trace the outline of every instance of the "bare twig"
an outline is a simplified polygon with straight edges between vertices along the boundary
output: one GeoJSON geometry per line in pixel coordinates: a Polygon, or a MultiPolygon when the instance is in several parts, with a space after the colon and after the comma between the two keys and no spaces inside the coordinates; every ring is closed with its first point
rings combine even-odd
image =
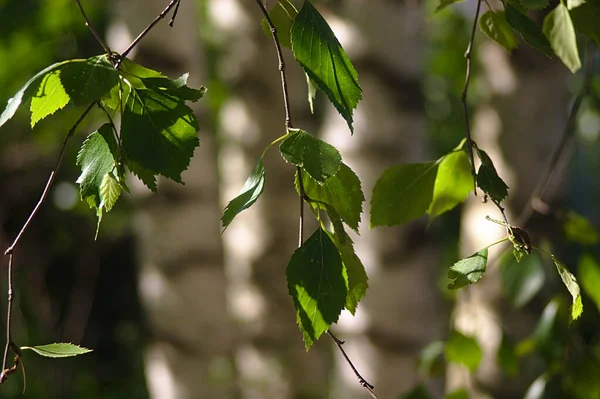
{"type": "Polygon", "coordinates": [[[172,28],[174,21],[179,6],[180,0],[172,0],[167,6],[147,27],[138,35],[121,55],[115,65],[115,68],[118,68],[121,63],[128,55],[144,36],[150,32],[158,22],[164,18],[172,8],[176,6],[174,14],[169,24],[172,28]]]}
{"type": "Polygon", "coordinates": [[[477,195],[477,190],[476,175],[473,151],[473,141],[471,135],[470,123],[467,100],[468,92],[471,76],[472,52],[475,36],[481,5],[481,0],[478,0],[469,42],[467,49],[464,56],[465,56],[467,63],[464,89],[461,96],[461,100],[464,109],[467,145],[467,151],[471,166],[471,171],[474,181],[474,194],[477,195]]]}
{"type": "Polygon", "coordinates": [[[360,385],[364,387],[370,393],[373,398],[377,399],[377,397],[373,390],[374,390],[374,386],[365,379],[362,376],[358,371],[344,350],[343,345],[346,342],[339,339],[328,329],[327,333],[332,340],[336,345],[355,374],[359,381],[360,385]]]}
{"type": "MultiPolygon", "coordinates": [[[[2,371],[0,375],[0,384],[6,379],[12,368],[8,368],[8,360],[9,354],[11,350],[12,339],[11,334],[11,328],[12,312],[14,292],[13,289],[13,254],[11,251],[9,255],[7,275],[8,287],[8,294],[6,322],[6,338],[5,347],[2,366],[2,371]]],[[[15,365],[16,367],[16,360],[15,365]]]]}
{"type": "Polygon", "coordinates": [[[79,0],[75,0],[84,19],[88,28],[92,33],[98,42],[102,47],[106,53],[106,54],[111,55],[112,53],[110,49],[98,33],[94,28],[90,20],[85,12],[83,7],[79,0]]]}
{"type": "Polygon", "coordinates": [[[535,211],[535,205],[536,201],[542,201],[559,162],[568,144],[573,137],[575,130],[575,125],[582,102],[589,93],[594,69],[595,44],[588,39],[584,56],[584,76],[583,87],[573,102],[562,137],[552,155],[549,163],[543,174],[520,215],[518,225],[525,226],[535,211]]]}
{"type": "Polygon", "coordinates": [[[4,253],[6,255],[10,255],[35,216],[44,202],[52,185],[65,153],[67,142],[84,119],[91,110],[95,103],[91,103],[82,114],[69,131],[64,140],[63,141],[59,156],[55,166],[50,175],[45,187],[39,200],[11,245],[4,253]]]}

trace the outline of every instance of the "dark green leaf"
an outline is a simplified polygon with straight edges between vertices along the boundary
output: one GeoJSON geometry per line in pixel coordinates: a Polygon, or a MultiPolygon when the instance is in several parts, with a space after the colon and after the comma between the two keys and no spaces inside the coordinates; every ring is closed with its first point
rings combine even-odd
{"type": "Polygon", "coordinates": [[[430,162],[426,163],[397,165],[385,170],[374,186],[371,204],[371,227],[399,225],[424,215],[430,206],[432,200],[438,167],[438,162],[430,162]]]}
{"type": "Polygon", "coordinates": [[[508,187],[497,173],[491,159],[485,151],[477,149],[481,161],[481,165],[477,174],[477,186],[494,200],[501,203],[508,194],[508,187]]]}
{"type": "Polygon", "coordinates": [[[426,388],[421,384],[419,384],[409,391],[403,394],[398,398],[401,399],[431,399],[431,397],[428,392],[426,388]]]}
{"type": "Polygon", "coordinates": [[[505,334],[503,334],[501,344],[498,350],[498,362],[501,368],[507,375],[512,377],[517,375],[519,371],[519,360],[516,351],[515,345],[513,341],[505,334]]]}
{"type": "Polygon", "coordinates": [[[442,10],[450,5],[454,4],[458,2],[462,2],[464,0],[440,0],[440,2],[438,6],[436,7],[435,11],[436,13],[442,10]]]}
{"type": "Polygon", "coordinates": [[[450,281],[448,284],[448,289],[457,289],[469,285],[478,281],[482,277],[486,270],[487,259],[488,255],[488,249],[485,248],[467,258],[462,259],[451,266],[448,272],[448,277],[450,281]]]}
{"type": "Polygon", "coordinates": [[[543,9],[549,6],[549,1],[547,0],[518,0],[519,4],[520,4],[528,9],[543,9]]]}
{"type": "Polygon", "coordinates": [[[420,353],[418,359],[418,368],[420,375],[424,378],[437,375],[436,369],[442,368],[440,364],[441,362],[441,355],[444,354],[445,348],[445,343],[441,341],[435,341],[428,344],[420,353]]]}
{"type": "Polygon", "coordinates": [[[460,389],[452,392],[444,396],[443,399],[469,399],[469,396],[466,390],[462,389],[460,389]]]}
{"type": "Polygon", "coordinates": [[[563,282],[572,297],[571,320],[576,320],[581,315],[583,311],[583,307],[580,292],[580,288],[578,283],[574,275],[568,271],[565,265],[561,262],[554,256],[551,257],[563,282]]]}
{"type": "Polygon", "coordinates": [[[479,20],[479,27],[483,33],[506,49],[509,53],[514,49],[518,47],[518,39],[507,22],[503,11],[494,12],[492,11],[488,11],[482,15],[479,20]]]}
{"type": "Polygon", "coordinates": [[[116,86],[119,80],[119,75],[106,55],[101,55],[77,62],[73,62],[65,65],[61,70],[60,79],[64,87],[66,92],[76,106],[83,106],[99,100],[108,93],[112,88],[116,86]]]}
{"type": "Polygon", "coordinates": [[[583,288],[587,295],[593,300],[593,301],[600,312],[600,264],[594,256],[587,254],[582,255],[579,261],[578,272],[583,288]]]}
{"type": "Polygon", "coordinates": [[[597,22],[600,21],[600,2],[586,2],[577,7],[570,9],[570,15],[575,29],[592,39],[600,46],[600,24],[597,22]]]}
{"type": "Polygon", "coordinates": [[[70,343],[54,343],[52,344],[35,346],[31,347],[27,346],[24,346],[19,349],[24,350],[31,350],[40,355],[45,357],[56,358],[70,357],[85,354],[90,352],[93,350],[70,343]]]}
{"type": "Polygon", "coordinates": [[[117,144],[113,134],[111,125],[107,123],[102,126],[99,130],[93,133],[87,138],[77,156],[77,165],[81,166],[82,173],[76,181],[80,186],[80,191],[81,199],[85,201],[93,208],[99,209],[102,201],[102,197],[100,190],[105,175],[113,171],[116,167],[115,157],[116,155],[115,151],[117,144]]]}
{"type": "Polygon", "coordinates": [[[536,253],[532,253],[521,262],[517,263],[511,255],[504,258],[500,268],[500,275],[504,294],[514,306],[521,307],[527,304],[540,290],[543,286],[545,281],[545,275],[542,261],[536,253]]]}
{"type": "MultiPolygon", "coordinates": [[[[298,14],[298,12],[294,5],[288,0],[278,0],[269,12],[269,16],[277,31],[277,34],[281,45],[291,49],[290,34],[293,22],[298,14]]],[[[270,28],[266,20],[263,17],[262,26],[265,33],[269,36],[271,36],[270,28]]]]}
{"type": "Polygon", "coordinates": [[[124,110],[121,129],[121,137],[123,149],[127,158],[134,161],[144,168],[156,174],[160,174],[177,182],[181,182],[181,174],[188,166],[195,149],[199,144],[197,133],[199,127],[192,110],[181,101],[170,95],[159,91],[144,89],[132,89],[124,110]]]}
{"type": "Polygon", "coordinates": [[[469,370],[474,371],[476,370],[482,357],[482,351],[475,338],[464,335],[454,329],[451,334],[446,344],[445,353],[447,360],[453,362],[465,365],[469,370]]]}
{"type": "Polygon", "coordinates": [[[64,65],[73,61],[70,60],[57,63],[50,66],[41,71],[33,77],[9,100],[6,108],[0,116],[0,127],[13,117],[20,105],[30,99],[34,94],[38,92],[39,85],[46,74],[50,74],[59,69],[64,65]]]}
{"type": "Polygon", "coordinates": [[[153,192],[157,192],[158,188],[157,186],[156,175],[151,171],[143,167],[138,163],[128,158],[126,162],[128,170],[135,175],[153,192]]]}
{"type": "Polygon", "coordinates": [[[288,162],[301,167],[315,180],[322,184],[329,178],[337,173],[340,167],[341,161],[341,156],[337,149],[324,141],[318,139],[309,133],[300,129],[290,129],[291,135],[280,143],[280,150],[283,158],[288,162]]]}
{"type": "Polygon", "coordinates": [[[172,80],[165,77],[154,77],[142,78],[140,79],[144,84],[146,88],[162,92],[162,93],[167,94],[176,98],[180,101],[188,101],[197,102],[206,92],[206,87],[201,87],[198,89],[194,89],[187,86],[188,72],[176,80],[172,80]]]}
{"type": "Polygon", "coordinates": [[[297,249],[290,260],[286,272],[289,292],[293,299],[297,314],[297,322],[302,332],[307,350],[328,329],[331,324],[336,322],[346,303],[346,284],[343,273],[342,259],[336,247],[325,231],[319,229],[297,249]]]}
{"type": "MultiPolygon", "coordinates": [[[[361,184],[359,179],[349,167],[341,162],[338,172],[334,175],[326,180],[323,184],[320,184],[306,173],[302,174],[303,180],[303,184],[306,195],[313,200],[319,201],[328,204],[332,206],[344,222],[354,230],[358,231],[362,210],[362,204],[365,199],[361,188],[361,184]]],[[[314,206],[319,206],[319,203],[314,203],[314,206]]]]}
{"type": "Polygon", "coordinates": [[[221,220],[225,230],[231,222],[239,213],[253,205],[262,193],[264,188],[265,180],[265,170],[263,164],[262,158],[260,158],[251,173],[237,197],[230,201],[224,211],[221,220]]]}
{"type": "Polygon", "coordinates": [[[589,220],[577,213],[569,210],[566,214],[563,224],[564,231],[567,239],[578,243],[585,246],[592,246],[598,244],[600,237],[599,233],[589,220]]]}
{"type": "Polygon", "coordinates": [[[327,22],[308,0],[307,0],[294,21],[291,31],[292,48],[294,56],[309,76],[316,84],[318,88],[326,93],[332,103],[348,123],[349,128],[352,132],[353,112],[362,96],[357,73],[327,22]]]}
{"type": "Polygon", "coordinates": [[[546,349],[555,350],[557,346],[555,341],[557,320],[559,319],[560,310],[562,302],[555,298],[548,303],[544,309],[533,334],[532,339],[533,346],[540,351],[546,351],[546,349]]]}
{"type": "Polygon", "coordinates": [[[580,354],[583,359],[579,358],[574,367],[569,367],[568,371],[570,378],[565,378],[569,383],[569,390],[572,394],[571,398],[581,399],[600,398],[600,375],[600,359],[593,354],[590,353],[580,354]]]}
{"type": "Polygon", "coordinates": [[[537,24],[510,4],[506,4],[505,14],[508,24],[514,28],[529,45],[543,53],[548,57],[552,57],[554,53],[550,44],[550,43],[542,31],[537,24]]]}
{"type": "Polygon", "coordinates": [[[335,244],[341,256],[344,269],[344,277],[346,281],[347,289],[347,293],[345,307],[350,313],[354,315],[359,302],[364,296],[368,287],[368,278],[363,264],[355,252],[352,240],[348,237],[345,237],[344,240],[340,240],[338,235],[331,235],[328,231],[327,233],[335,244]]]}
{"type": "Polygon", "coordinates": [[[578,51],[574,27],[570,17],[569,12],[563,3],[560,3],[544,18],[543,31],[551,44],[553,50],[567,68],[573,73],[581,68],[581,63],[578,51]]]}
{"type": "Polygon", "coordinates": [[[428,211],[431,220],[440,215],[452,209],[464,201],[474,186],[469,159],[465,151],[461,150],[450,153],[443,158],[439,165],[435,181],[433,196],[428,211]]]}

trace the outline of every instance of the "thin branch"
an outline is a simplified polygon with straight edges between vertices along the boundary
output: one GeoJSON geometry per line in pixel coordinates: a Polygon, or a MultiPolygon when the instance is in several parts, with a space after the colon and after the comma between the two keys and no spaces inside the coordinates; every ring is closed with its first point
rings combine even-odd
{"type": "Polygon", "coordinates": [[[472,27],[471,34],[468,46],[464,56],[467,61],[465,84],[461,97],[461,101],[463,105],[464,111],[466,128],[467,150],[471,166],[471,171],[474,181],[474,194],[477,195],[476,175],[473,151],[473,141],[471,135],[470,123],[467,100],[468,92],[471,76],[472,53],[476,30],[478,20],[482,1],[478,0],[476,11],[472,27]]]}
{"type": "Polygon", "coordinates": [[[102,47],[106,53],[108,55],[112,54],[111,50],[103,40],[96,30],[94,28],[90,20],[85,12],[83,7],[79,0],[75,0],[84,19],[88,28],[92,33],[98,42],[102,47]]]}
{"type": "Polygon", "coordinates": [[[55,166],[50,175],[45,187],[39,200],[11,245],[4,253],[6,255],[10,255],[35,216],[44,202],[52,185],[65,153],[67,142],[74,133],[76,129],[91,110],[96,103],[91,103],[82,114],[69,131],[64,140],[63,141],[59,156],[55,166]]]}
{"type": "Polygon", "coordinates": [[[298,183],[300,192],[299,213],[299,242],[298,247],[302,246],[303,241],[304,231],[304,202],[306,195],[303,183],[302,172],[301,167],[297,166],[298,183]]]}
{"type": "Polygon", "coordinates": [[[281,75],[281,81],[285,111],[285,125],[287,130],[293,127],[292,122],[292,118],[290,109],[290,105],[285,68],[285,62],[283,56],[281,47],[276,29],[273,22],[270,17],[269,14],[261,0],[256,0],[256,2],[260,8],[270,29],[276,49],[278,59],[280,75],[281,75]]]}
{"type": "Polygon", "coordinates": [[[174,21],[179,6],[180,0],[172,0],[163,11],[138,35],[121,55],[115,66],[117,69],[121,63],[128,55],[144,36],[150,32],[158,22],[163,19],[174,6],[176,6],[174,14],[169,24],[172,28],[174,21]]]}
{"type": "Polygon", "coordinates": [[[595,47],[592,41],[588,39],[584,56],[584,76],[583,87],[573,102],[562,137],[552,155],[549,163],[537,185],[532,193],[528,202],[519,217],[519,226],[524,226],[534,214],[536,201],[542,201],[559,162],[568,144],[571,140],[575,132],[575,125],[582,102],[589,93],[594,69],[594,63],[595,47]]]}
{"type": "Polygon", "coordinates": [[[11,350],[12,339],[11,334],[11,327],[12,313],[14,292],[13,289],[13,252],[9,253],[8,268],[7,275],[8,273],[8,299],[6,321],[6,340],[4,353],[2,367],[2,371],[0,375],[0,384],[6,379],[10,369],[7,366],[9,354],[11,350]]]}
{"type": "Polygon", "coordinates": [[[360,385],[364,387],[371,395],[373,398],[377,399],[377,397],[373,390],[374,390],[374,386],[365,379],[362,376],[358,371],[344,350],[343,345],[346,342],[339,339],[328,329],[327,333],[332,340],[336,345],[355,374],[359,381],[360,385]]]}

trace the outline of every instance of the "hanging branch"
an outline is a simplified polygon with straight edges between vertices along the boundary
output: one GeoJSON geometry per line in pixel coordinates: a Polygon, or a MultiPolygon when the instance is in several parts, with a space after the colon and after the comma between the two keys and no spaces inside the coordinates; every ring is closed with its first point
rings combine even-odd
{"type": "MultiPolygon", "coordinates": [[[[293,128],[288,89],[287,80],[285,69],[285,64],[276,28],[270,17],[268,12],[261,0],[255,0],[261,11],[270,29],[276,50],[278,59],[278,65],[281,77],[281,82],[285,112],[285,126],[287,131],[293,128]]],[[[368,390],[372,397],[378,399],[373,390],[375,387],[362,377],[346,353],[342,346],[344,342],[340,340],[329,330],[326,332],[336,345],[351,368],[357,377],[361,386],[368,390]]],[[[299,226],[299,248],[302,244],[304,234],[303,230],[304,214],[304,201],[309,199],[304,189],[302,178],[302,171],[300,167],[297,168],[300,195],[299,226]]]]}
{"type": "Polygon", "coordinates": [[[573,103],[561,139],[554,151],[548,164],[524,209],[519,217],[519,226],[525,226],[535,211],[535,200],[542,200],[549,186],[549,184],[568,144],[574,136],[575,130],[575,125],[579,110],[583,101],[590,91],[594,68],[594,63],[595,47],[592,41],[588,39],[587,42],[584,55],[584,75],[583,86],[573,103]]]}
{"type": "Polygon", "coordinates": [[[467,62],[464,88],[461,97],[461,101],[463,105],[465,118],[466,134],[466,141],[467,151],[471,167],[471,171],[474,181],[474,193],[477,197],[477,190],[476,175],[473,151],[474,143],[471,136],[470,122],[467,101],[468,89],[470,84],[471,74],[472,54],[477,24],[481,6],[481,0],[478,0],[469,43],[464,56],[467,62]]]}

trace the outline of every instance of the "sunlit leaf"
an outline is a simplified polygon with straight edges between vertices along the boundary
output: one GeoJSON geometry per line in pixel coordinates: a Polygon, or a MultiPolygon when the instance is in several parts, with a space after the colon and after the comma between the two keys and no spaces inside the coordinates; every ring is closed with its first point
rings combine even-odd
{"type": "Polygon", "coordinates": [[[105,174],[102,180],[99,191],[101,200],[100,207],[108,212],[110,211],[118,199],[120,195],[121,191],[121,186],[116,178],[112,172],[110,172],[105,174]]]}
{"type": "Polygon", "coordinates": [[[460,260],[450,267],[448,273],[448,277],[450,281],[448,284],[448,289],[457,289],[474,283],[481,279],[486,270],[487,259],[488,255],[488,249],[484,248],[478,252],[466,258],[460,260]]]}
{"type": "Polygon", "coordinates": [[[322,184],[329,178],[337,173],[340,167],[341,161],[341,156],[338,150],[331,145],[315,137],[309,133],[300,129],[291,129],[292,134],[280,143],[280,151],[283,158],[288,162],[301,167],[315,180],[322,184]]]}
{"type": "Polygon", "coordinates": [[[554,54],[550,43],[538,25],[527,16],[519,11],[509,3],[506,3],[505,8],[505,14],[508,24],[513,27],[530,46],[540,51],[548,57],[552,57],[554,54]]]}
{"type": "Polygon", "coordinates": [[[23,346],[19,349],[24,350],[31,350],[40,355],[46,357],[55,358],[59,358],[76,356],[88,353],[93,350],[70,343],[52,343],[54,344],[40,345],[31,347],[27,346],[23,346]]]}
{"type": "Polygon", "coordinates": [[[503,11],[493,12],[495,11],[488,11],[482,15],[479,20],[479,26],[482,32],[485,34],[491,39],[498,43],[510,53],[514,49],[518,47],[518,39],[517,37],[507,22],[503,11]]]}
{"type": "Polygon", "coordinates": [[[452,209],[464,201],[473,188],[473,179],[469,159],[465,151],[462,150],[453,152],[445,156],[439,164],[434,187],[432,200],[427,211],[431,219],[432,219],[452,209]]]}
{"type": "Polygon", "coordinates": [[[430,162],[426,163],[397,165],[385,170],[374,186],[371,204],[371,227],[400,225],[425,214],[430,206],[432,200],[438,167],[438,162],[430,162]]]}
{"type": "Polygon", "coordinates": [[[296,59],[308,75],[316,84],[319,89],[325,92],[332,103],[347,122],[349,128],[353,132],[353,112],[362,96],[361,89],[358,83],[358,75],[332,30],[325,20],[313,5],[307,0],[294,21],[291,31],[292,50],[296,59]]]}
{"type": "Polygon", "coordinates": [[[34,96],[32,96],[30,108],[31,112],[31,127],[34,127],[37,122],[63,108],[69,103],[70,99],[69,95],[66,92],[60,79],[61,69],[57,69],[43,76],[37,91],[34,96]]]}
{"type": "Polygon", "coordinates": [[[576,320],[581,315],[583,311],[583,307],[580,292],[580,288],[576,278],[573,274],[569,272],[565,265],[561,262],[554,256],[551,257],[563,282],[572,297],[571,320],[576,320]]]}
{"type": "Polygon", "coordinates": [[[229,202],[224,211],[221,219],[223,227],[226,228],[239,213],[253,205],[263,192],[265,181],[265,171],[262,158],[260,158],[250,174],[238,196],[229,202]]]}
{"type": "Polygon", "coordinates": [[[543,31],[549,40],[553,50],[567,68],[573,73],[577,72],[581,67],[581,63],[577,46],[575,31],[568,11],[564,3],[560,3],[544,18],[543,31]]]}
{"type": "Polygon", "coordinates": [[[479,365],[482,357],[482,351],[477,341],[474,337],[467,336],[455,330],[453,330],[446,344],[445,351],[445,355],[448,361],[465,365],[470,371],[475,371],[479,365]]]}
{"type": "Polygon", "coordinates": [[[303,243],[301,247],[296,250],[290,260],[286,272],[289,292],[293,299],[296,310],[298,324],[302,333],[307,351],[322,334],[328,330],[330,325],[336,322],[346,303],[346,282],[344,278],[342,259],[338,250],[327,234],[322,229],[318,229],[314,234],[303,243]]]}

